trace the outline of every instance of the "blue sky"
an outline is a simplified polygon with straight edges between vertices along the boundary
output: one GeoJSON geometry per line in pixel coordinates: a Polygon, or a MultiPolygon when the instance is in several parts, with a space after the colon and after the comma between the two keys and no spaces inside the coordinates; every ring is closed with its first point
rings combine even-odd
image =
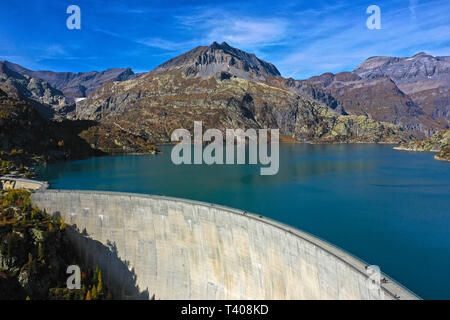
{"type": "Polygon", "coordinates": [[[161,1],[113,0],[104,1],[84,0],[59,1],[39,0],[2,0],[0,15],[0,60],[9,60],[34,70],[71,71],[75,72],[98,70],[114,67],[130,67],[136,72],[148,71],[169,59],[199,45],[208,45],[213,41],[226,41],[231,45],[255,54],[259,57],[276,65],[283,76],[302,79],[328,71],[337,72],[353,69],[368,57],[379,55],[400,56],[410,56],[421,51],[436,55],[450,55],[450,0],[426,1],[421,0],[361,1],[281,1],[267,0],[250,2],[240,1],[177,1],[165,0],[161,1]],[[76,3],[81,9],[81,30],[68,30],[66,26],[66,7],[76,3]],[[370,30],[366,27],[367,7],[374,4],[381,8],[381,30],[370,30]]]}

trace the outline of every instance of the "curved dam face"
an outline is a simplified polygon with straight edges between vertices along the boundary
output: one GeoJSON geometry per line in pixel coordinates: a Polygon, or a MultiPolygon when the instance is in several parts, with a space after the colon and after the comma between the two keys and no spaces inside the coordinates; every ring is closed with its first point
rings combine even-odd
{"type": "Polygon", "coordinates": [[[48,183],[46,182],[42,182],[34,180],[25,179],[2,176],[1,178],[0,176],[0,186],[2,190],[15,189],[23,189],[32,191],[39,190],[44,190],[48,188],[48,183]]]}
{"type": "Polygon", "coordinates": [[[367,265],[356,258],[331,245],[308,234],[265,218],[229,208],[194,201],[156,196],[103,192],[47,190],[32,193],[32,203],[52,214],[60,214],[68,225],[75,225],[79,232],[69,227],[71,240],[89,264],[100,267],[108,284],[117,298],[148,298],[154,295],[156,299],[395,299],[416,299],[413,294],[386,277],[388,281],[380,287],[374,287],[369,280],[365,269],[367,265]]]}

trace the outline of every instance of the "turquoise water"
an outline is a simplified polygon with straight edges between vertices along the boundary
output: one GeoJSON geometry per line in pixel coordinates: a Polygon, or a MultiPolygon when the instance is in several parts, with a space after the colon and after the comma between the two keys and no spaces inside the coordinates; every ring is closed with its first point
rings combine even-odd
{"type": "Polygon", "coordinates": [[[103,157],[79,161],[53,164],[38,169],[40,179],[51,181],[51,188],[103,190],[158,194],[212,202],[246,210],[266,216],[309,232],[343,248],[371,264],[379,265],[383,271],[425,299],[450,299],[450,163],[433,160],[433,154],[397,151],[386,145],[317,145],[285,144],[280,146],[280,170],[276,176],[259,176],[259,165],[173,165],[170,159],[170,147],[162,147],[164,153],[159,155],[103,157]]]}

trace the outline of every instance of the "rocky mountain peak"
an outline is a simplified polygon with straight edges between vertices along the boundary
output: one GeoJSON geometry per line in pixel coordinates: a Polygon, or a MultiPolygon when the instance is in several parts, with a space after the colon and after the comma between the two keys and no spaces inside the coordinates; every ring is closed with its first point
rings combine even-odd
{"type": "Polygon", "coordinates": [[[248,80],[263,80],[268,76],[280,76],[278,69],[272,64],[259,59],[255,54],[251,54],[233,47],[225,42],[220,43],[214,42],[209,46],[199,46],[168,61],[162,64],[155,69],[155,73],[165,72],[173,70],[182,70],[185,76],[189,76],[207,78],[213,76],[219,72],[226,72],[236,77],[248,80]]]}
{"type": "Polygon", "coordinates": [[[450,79],[450,57],[435,57],[424,52],[420,52],[410,57],[406,57],[402,58],[381,56],[382,57],[370,57],[353,71],[363,78],[367,78],[371,79],[383,77],[389,77],[397,83],[401,83],[431,79],[435,80],[450,79]]]}

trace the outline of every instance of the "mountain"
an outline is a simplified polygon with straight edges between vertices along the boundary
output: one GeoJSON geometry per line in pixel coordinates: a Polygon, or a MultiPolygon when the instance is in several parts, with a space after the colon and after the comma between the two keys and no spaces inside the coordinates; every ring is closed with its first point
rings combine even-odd
{"type": "Polygon", "coordinates": [[[199,46],[162,64],[149,73],[137,75],[129,69],[109,69],[103,72],[80,73],[41,71],[32,71],[8,62],[2,62],[11,83],[20,83],[13,86],[23,97],[38,101],[68,118],[95,121],[99,124],[80,133],[93,147],[109,152],[132,152],[137,149],[146,151],[150,143],[170,142],[170,133],[176,128],[182,127],[191,128],[195,120],[202,120],[205,127],[224,128],[279,128],[284,138],[310,142],[397,142],[413,138],[424,138],[449,127],[449,57],[435,57],[422,53],[409,58],[373,57],[368,59],[352,72],[326,73],[303,80],[282,77],[276,67],[254,55],[232,47],[226,43],[213,42],[210,46],[199,46]],[[60,96],[62,92],[67,100],[74,96],[85,98],[70,109],[55,107],[55,103],[47,103],[50,98],[60,96]],[[38,81],[43,90],[29,93],[29,83],[38,81]]]}
{"type": "Polygon", "coordinates": [[[282,79],[278,71],[273,65],[259,59],[255,56],[231,47],[225,43],[219,44],[215,42],[207,47],[199,47],[168,61],[142,77],[122,82],[110,82],[96,90],[84,100],[77,103],[76,114],[77,119],[87,119],[99,121],[104,125],[121,128],[156,143],[170,142],[170,135],[173,130],[181,127],[192,129],[194,120],[202,120],[205,128],[217,128],[221,130],[228,128],[279,128],[282,135],[299,141],[316,142],[392,142],[406,139],[406,134],[395,125],[388,123],[375,121],[365,116],[352,116],[340,115],[322,104],[292,91],[265,83],[271,79],[282,79]]]}
{"type": "Polygon", "coordinates": [[[82,120],[74,121],[67,120],[57,121],[48,120],[41,116],[31,101],[9,94],[0,88],[0,152],[1,174],[10,173],[16,171],[20,174],[30,174],[29,170],[23,170],[24,166],[31,166],[59,160],[69,160],[115,152],[131,152],[154,153],[159,151],[156,147],[144,140],[118,128],[111,128],[95,122],[82,120]]]}
{"type": "Polygon", "coordinates": [[[339,114],[364,115],[378,121],[383,121],[395,124],[406,130],[413,132],[415,136],[419,138],[429,136],[439,131],[450,127],[450,57],[434,57],[424,53],[420,53],[408,58],[382,57],[373,57],[368,59],[352,72],[343,72],[335,74],[329,72],[303,80],[286,79],[278,77],[269,79],[268,84],[275,85],[309,97],[324,104],[339,114]]]}
{"type": "Polygon", "coordinates": [[[381,77],[373,79],[362,79],[358,74],[351,72],[342,72],[337,74],[327,73],[307,79],[305,82],[313,87],[320,88],[331,95],[342,107],[346,114],[359,115],[364,115],[378,121],[383,121],[393,123],[407,130],[424,133],[426,135],[434,132],[435,128],[439,127],[439,123],[424,113],[422,109],[414,103],[410,97],[401,91],[395,83],[388,77],[381,77]]]}
{"type": "Polygon", "coordinates": [[[48,161],[74,159],[85,156],[100,154],[100,152],[94,150],[82,139],[77,134],[93,124],[87,121],[72,122],[68,121],[56,122],[45,119],[38,113],[34,105],[26,100],[9,95],[4,91],[0,89],[0,140],[1,160],[16,163],[16,166],[25,165],[35,165],[48,161]]]}
{"type": "Polygon", "coordinates": [[[405,93],[427,116],[435,121],[437,129],[444,129],[449,128],[450,124],[450,57],[446,56],[433,56],[422,52],[407,58],[385,57],[373,57],[368,59],[355,69],[354,72],[364,79],[377,79],[385,77],[392,79],[401,91],[405,93]]]}
{"type": "Polygon", "coordinates": [[[369,78],[373,79],[383,77],[389,77],[398,84],[405,83],[412,83],[423,80],[450,80],[450,57],[445,56],[439,57],[440,56],[435,57],[422,52],[421,52],[411,57],[401,58],[396,57],[380,56],[369,58],[356,68],[354,71],[363,78],[369,78]]]}
{"type": "Polygon", "coordinates": [[[204,78],[208,78],[217,74],[218,72],[222,71],[236,77],[248,80],[264,80],[266,76],[281,76],[277,68],[272,64],[257,58],[254,54],[250,54],[230,46],[225,41],[220,44],[214,42],[209,46],[199,46],[164,63],[157,67],[153,72],[157,73],[175,70],[183,70],[185,76],[198,76],[204,78]]]}
{"type": "Polygon", "coordinates": [[[57,118],[61,118],[63,114],[73,111],[75,107],[74,101],[65,97],[62,92],[52,87],[46,82],[40,79],[31,77],[25,74],[22,74],[10,69],[6,63],[0,61],[0,89],[1,89],[10,96],[26,101],[34,106],[37,111],[46,119],[57,118]]]}
{"type": "Polygon", "coordinates": [[[115,81],[123,81],[141,76],[140,74],[136,74],[129,68],[112,68],[100,72],[96,71],[75,73],[69,72],[37,71],[33,71],[16,64],[6,61],[1,62],[11,70],[12,70],[20,74],[29,76],[31,78],[37,78],[49,83],[52,87],[61,91],[67,98],[80,98],[85,97],[90,94],[94,90],[108,82],[115,81]]]}

